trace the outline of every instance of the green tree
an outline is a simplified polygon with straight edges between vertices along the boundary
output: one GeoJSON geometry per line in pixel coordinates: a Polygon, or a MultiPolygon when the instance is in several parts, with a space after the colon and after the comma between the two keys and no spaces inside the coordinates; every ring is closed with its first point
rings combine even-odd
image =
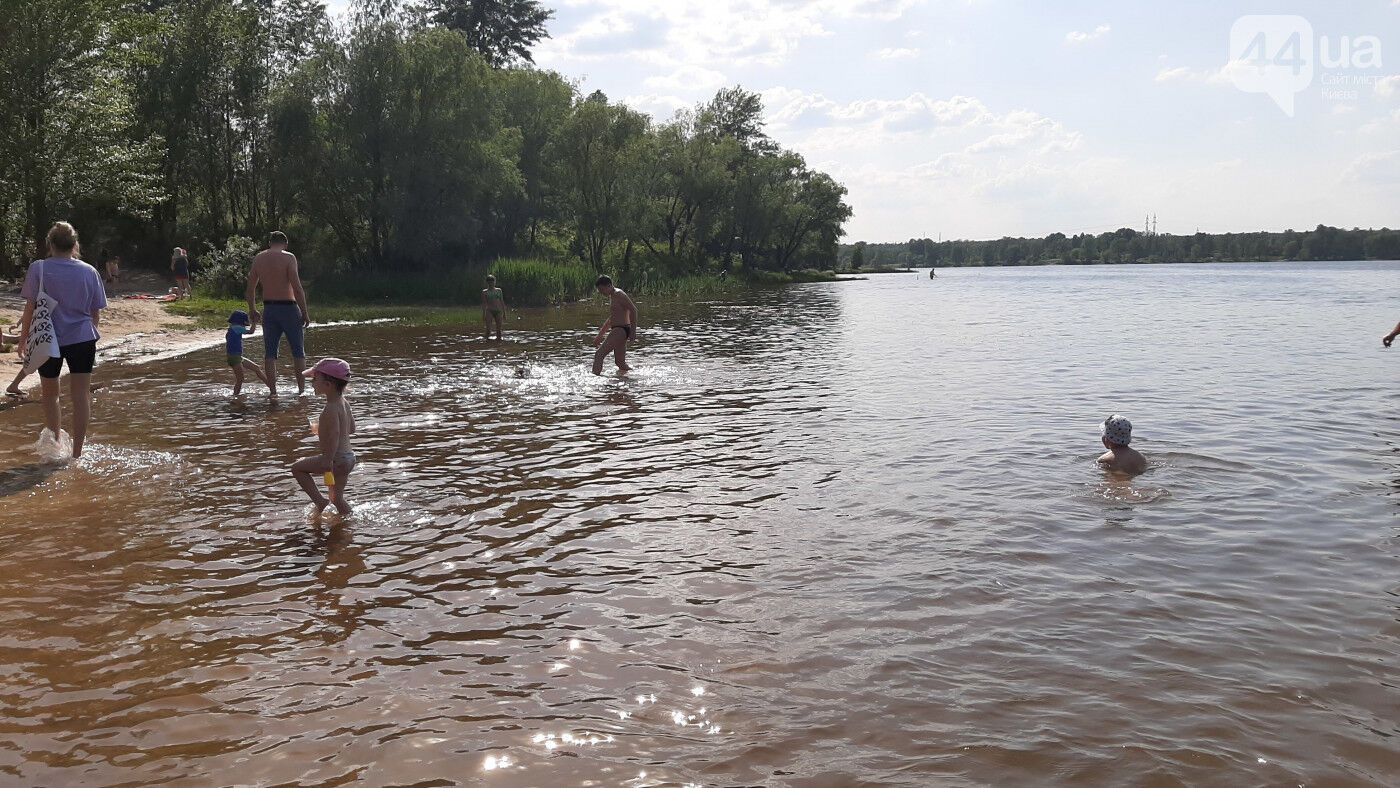
{"type": "Polygon", "coordinates": [[[282,111],[290,126],[304,118],[306,138],[293,164],[297,170],[296,187],[308,219],[326,228],[335,250],[352,263],[372,270],[395,267],[424,268],[437,259],[471,259],[479,252],[483,233],[482,204],[517,196],[522,191],[516,162],[521,144],[518,130],[500,128],[492,116],[492,72],[459,35],[440,29],[410,31],[397,20],[363,14],[345,41],[308,68],[299,87],[291,91],[297,101],[282,111]]]}
{"type": "Polygon", "coordinates": [[[0,157],[0,269],[13,273],[23,259],[38,253],[52,220],[71,217],[87,203],[97,202],[139,215],[146,212],[158,194],[152,171],[159,139],[142,138],[132,127],[131,92],[123,73],[134,21],[125,4],[116,0],[44,0],[37,2],[6,2],[6,15],[0,27],[0,157]]]}
{"type": "Polygon", "coordinates": [[[545,224],[557,221],[564,210],[559,168],[549,154],[550,145],[570,115],[576,95],[575,87],[557,73],[524,69],[510,69],[498,73],[495,81],[499,120],[504,127],[517,129],[520,136],[518,166],[523,188],[516,196],[504,198],[496,208],[500,216],[492,234],[493,251],[510,254],[520,250],[530,253],[539,252],[540,236],[545,224]]]}
{"type": "Polygon", "coordinates": [[[575,221],[576,239],[582,258],[601,271],[607,246],[621,237],[629,220],[627,209],[633,206],[628,190],[633,185],[639,145],[650,127],[647,116],[621,105],[610,104],[602,92],[595,92],[576,105],[571,116],[560,130],[552,149],[566,177],[566,198],[575,221]]]}
{"type": "Polygon", "coordinates": [[[423,5],[432,24],[460,32],[466,39],[469,45],[484,57],[491,65],[499,67],[521,62],[533,63],[530,48],[548,35],[545,24],[554,14],[535,0],[429,0],[423,5]]]}

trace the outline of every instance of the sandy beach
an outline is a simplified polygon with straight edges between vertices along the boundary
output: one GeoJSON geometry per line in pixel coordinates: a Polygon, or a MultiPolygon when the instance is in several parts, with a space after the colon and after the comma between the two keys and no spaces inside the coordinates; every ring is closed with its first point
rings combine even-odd
{"type": "MultiPolygon", "coordinates": [[[[123,280],[108,290],[109,307],[103,312],[100,330],[99,365],[118,360],[129,361],[177,354],[219,341],[219,332],[194,329],[194,319],[169,313],[160,302],[128,297],[141,294],[158,295],[164,293],[170,285],[166,278],[149,271],[124,272],[123,280]]],[[[8,282],[0,292],[0,319],[8,330],[19,323],[24,304],[19,292],[19,282],[8,282]]],[[[0,385],[8,385],[20,368],[18,355],[13,345],[6,345],[0,355],[0,385]]],[[[28,377],[20,386],[32,397],[40,379],[36,374],[28,377]]],[[[34,400],[7,398],[0,402],[0,409],[34,400]]],[[[101,384],[101,366],[95,376],[101,384]]]]}

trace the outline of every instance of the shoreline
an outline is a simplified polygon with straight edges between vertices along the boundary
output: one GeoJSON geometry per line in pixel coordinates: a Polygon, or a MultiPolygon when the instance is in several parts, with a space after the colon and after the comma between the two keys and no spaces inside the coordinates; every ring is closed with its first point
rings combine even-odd
{"type": "MultiPolygon", "coordinates": [[[[131,296],[158,294],[164,286],[159,277],[148,272],[136,272],[108,294],[109,303],[99,327],[98,370],[110,364],[136,365],[175,358],[218,345],[224,340],[225,328],[212,326],[213,318],[221,318],[233,304],[232,300],[199,298],[183,301],[166,302],[131,296]]],[[[317,328],[399,322],[410,324],[434,325],[449,317],[454,324],[458,313],[470,315],[475,307],[428,304],[396,305],[367,303],[363,304],[335,304],[325,310],[342,314],[341,319],[313,323],[317,328]],[[392,317],[382,316],[384,311],[397,309],[409,313],[392,317]]],[[[36,393],[41,379],[33,372],[19,385],[24,397],[0,396],[0,412],[40,401],[36,393]]],[[[17,291],[0,295],[0,325],[13,330],[22,314],[23,302],[17,291]]],[[[0,358],[0,388],[7,386],[21,368],[15,346],[6,344],[0,358]]],[[[516,307],[516,312],[544,312],[585,303],[587,299],[567,304],[516,307]]],[[[841,272],[823,282],[866,281],[865,272],[841,272]]],[[[95,391],[110,383],[99,378],[94,384],[95,391]]],[[[261,338],[262,330],[246,336],[245,341],[261,338]]],[[[807,284],[801,280],[781,284],[807,284]]]]}

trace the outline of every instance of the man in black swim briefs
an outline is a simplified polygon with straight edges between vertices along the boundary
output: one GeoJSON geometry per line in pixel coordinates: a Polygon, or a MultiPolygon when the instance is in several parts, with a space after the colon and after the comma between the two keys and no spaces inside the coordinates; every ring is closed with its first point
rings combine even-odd
{"type": "Polygon", "coordinates": [[[610,277],[603,275],[598,278],[596,285],[598,292],[608,296],[610,301],[610,317],[601,327],[593,343],[598,349],[594,357],[593,374],[600,376],[604,360],[610,352],[614,354],[616,364],[620,372],[626,372],[630,370],[625,358],[626,344],[635,339],[638,316],[636,305],[624,291],[614,286],[610,277]]]}

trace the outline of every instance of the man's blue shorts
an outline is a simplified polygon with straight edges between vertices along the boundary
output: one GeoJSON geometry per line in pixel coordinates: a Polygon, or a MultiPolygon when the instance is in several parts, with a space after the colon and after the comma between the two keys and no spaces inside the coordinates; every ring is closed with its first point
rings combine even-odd
{"type": "Polygon", "coordinates": [[[265,354],[267,358],[274,359],[278,357],[278,349],[281,339],[285,335],[294,358],[301,359],[305,357],[303,320],[300,310],[295,301],[265,301],[262,314],[265,354]]]}

